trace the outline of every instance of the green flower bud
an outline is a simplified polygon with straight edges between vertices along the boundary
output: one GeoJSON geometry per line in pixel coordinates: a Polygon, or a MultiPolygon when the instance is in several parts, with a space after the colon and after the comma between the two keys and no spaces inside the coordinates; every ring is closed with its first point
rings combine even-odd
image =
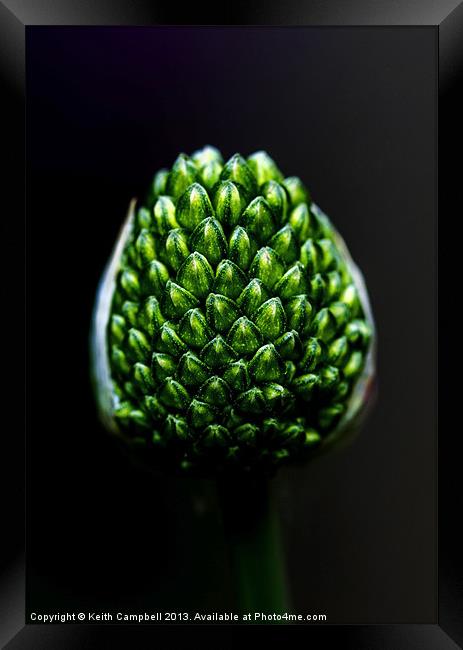
{"type": "Polygon", "coordinates": [[[186,231],[181,229],[172,229],[170,232],[166,240],[165,246],[166,250],[166,256],[169,263],[172,268],[177,271],[185,260],[190,255],[190,251],[188,245],[188,237],[186,231]]]}
{"type": "Polygon", "coordinates": [[[149,393],[154,389],[154,384],[150,368],[142,363],[137,362],[134,366],[133,371],[133,376],[134,382],[144,394],[149,393]]]}
{"type": "MultiPolygon", "coordinates": [[[[149,428],[149,420],[146,415],[143,411],[138,409],[135,409],[130,412],[129,417],[132,423],[138,428],[140,427],[145,428],[149,428]]],[[[142,445],[146,442],[144,441],[140,441],[142,445]]]]}
{"type": "Polygon", "coordinates": [[[244,210],[247,204],[247,193],[245,188],[230,181],[225,181],[216,186],[214,197],[214,205],[217,219],[222,223],[224,227],[232,228],[237,225],[244,210]]]}
{"type": "Polygon", "coordinates": [[[191,237],[191,245],[194,250],[205,256],[211,265],[216,266],[223,258],[227,256],[228,249],[227,244],[222,227],[216,219],[212,218],[207,218],[202,221],[195,229],[191,237]]]}
{"type": "Polygon", "coordinates": [[[207,323],[205,316],[200,309],[190,309],[183,317],[180,321],[178,331],[179,335],[184,342],[191,347],[198,349],[204,347],[211,338],[213,334],[207,323]]]}
{"type": "Polygon", "coordinates": [[[187,412],[187,418],[193,428],[197,429],[201,429],[205,426],[215,421],[217,411],[215,407],[195,399],[193,398],[187,412]]]}
{"type": "Polygon", "coordinates": [[[358,374],[361,370],[363,366],[364,362],[364,358],[362,352],[358,350],[353,351],[343,369],[343,375],[347,378],[351,378],[358,374]]]}
{"type": "Polygon", "coordinates": [[[310,279],[308,294],[312,301],[317,304],[321,304],[324,300],[326,296],[326,285],[324,280],[321,274],[317,273],[310,279]]]}
{"type": "Polygon", "coordinates": [[[363,320],[356,319],[350,322],[345,329],[345,334],[347,339],[351,345],[365,349],[368,345],[371,339],[372,334],[371,327],[363,320]]]}
{"type": "Polygon", "coordinates": [[[205,219],[212,216],[213,212],[212,205],[205,189],[199,183],[193,183],[180,197],[177,205],[176,216],[178,223],[185,229],[192,230],[205,219]]]}
{"type": "Polygon", "coordinates": [[[198,168],[201,168],[205,165],[214,162],[221,164],[223,163],[223,159],[220,151],[216,148],[209,145],[195,151],[192,155],[191,158],[198,168]]]}
{"type": "Polygon", "coordinates": [[[154,260],[156,254],[155,247],[155,241],[153,235],[146,229],[142,229],[136,241],[135,246],[138,253],[139,264],[139,268],[142,268],[150,262],[154,260]]]}
{"type": "Polygon", "coordinates": [[[224,371],[223,378],[231,388],[236,392],[242,392],[247,390],[250,386],[250,380],[247,363],[243,359],[229,364],[224,371]]]}
{"type": "MultiPolygon", "coordinates": [[[[334,230],[329,218],[322,212],[318,206],[311,202],[310,206],[310,210],[314,223],[315,230],[316,230],[320,239],[325,238],[332,239],[334,230]]],[[[348,260],[341,253],[338,257],[338,261],[344,263],[348,260]]],[[[350,277],[350,271],[346,269],[347,271],[346,282],[350,277]]],[[[335,247],[336,255],[339,249],[335,247]]]]}
{"type": "Polygon", "coordinates": [[[263,392],[260,388],[254,387],[237,396],[236,405],[239,410],[244,413],[248,413],[252,415],[258,415],[267,412],[267,404],[263,392]]]}
{"type": "Polygon", "coordinates": [[[222,170],[222,164],[217,161],[210,161],[201,167],[199,173],[199,179],[203,187],[211,194],[214,187],[219,181],[222,170]]]}
{"type": "Polygon", "coordinates": [[[270,239],[276,229],[273,214],[269,205],[262,196],[258,196],[252,201],[244,211],[240,220],[241,224],[259,244],[263,244],[270,239]]]}
{"type": "Polygon", "coordinates": [[[296,360],[301,358],[302,350],[302,344],[298,333],[295,329],[290,331],[286,332],[275,341],[275,347],[283,359],[292,359],[296,360]]]}
{"type": "Polygon", "coordinates": [[[222,260],[218,266],[216,271],[216,275],[214,283],[214,291],[227,297],[235,300],[239,297],[245,286],[246,282],[246,276],[240,268],[230,260],[222,260]]]}
{"type": "Polygon", "coordinates": [[[239,185],[243,186],[250,196],[255,196],[257,192],[257,184],[256,179],[252,171],[242,156],[237,153],[232,156],[227,162],[224,167],[221,174],[221,180],[225,181],[229,180],[239,185]]]}
{"type": "MultiPolygon", "coordinates": [[[[147,194],[147,205],[152,207],[159,196],[166,193],[166,187],[168,176],[168,169],[162,169],[156,173],[147,194]]],[[[140,226],[143,227],[150,227],[148,226],[140,226]]]]}
{"type": "Polygon", "coordinates": [[[297,371],[296,364],[291,361],[286,361],[285,364],[285,368],[287,384],[291,384],[296,375],[297,371]]]}
{"type": "Polygon", "coordinates": [[[136,272],[131,269],[126,269],[122,274],[120,278],[120,284],[126,296],[131,300],[138,300],[140,293],[140,284],[138,276],[136,272]]]}
{"type": "Polygon", "coordinates": [[[231,406],[227,406],[224,410],[224,423],[227,428],[231,431],[235,431],[235,429],[246,421],[237,409],[231,406]]]}
{"type": "Polygon", "coordinates": [[[269,247],[264,247],[257,252],[252,262],[250,270],[250,274],[256,278],[261,280],[264,285],[270,290],[272,289],[284,272],[284,266],[283,262],[276,252],[269,247]]]}
{"type": "Polygon", "coordinates": [[[138,256],[134,244],[130,244],[124,252],[122,262],[123,267],[132,267],[137,266],[138,262],[138,256]]]}
{"type": "Polygon", "coordinates": [[[143,362],[150,358],[150,345],[144,333],[132,327],[128,332],[127,344],[133,360],[143,362]]]}
{"type": "Polygon", "coordinates": [[[249,363],[249,371],[252,378],[258,383],[265,382],[282,382],[285,378],[285,366],[281,357],[273,344],[267,344],[259,349],[249,363]]]}
{"type": "Polygon", "coordinates": [[[308,285],[305,273],[305,269],[301,263],[298,262],[287,270],[274,287],[274,292],[280,296],[284,301],[307,292],[308,285]]]}
{"type": "Polygon", "coordinates": [[[362,405],[371,383],[374,343],[373,325],[363,280],[328,217],[312,201],[298,177],[284,178],[266,152],[255,152],[247,161],[237,153],[224,166],[219,150],[206,146],[189,157],[181,153],[170,170],[162,170],[155,177],[143,205],[131,202],[129,215],[99,288],[92,334],[93,368],[102,420],[139,455],[158,466],[210,474],[221,472],[271,472],[283,463],[312,457],[314,449],[341,438],[362,405]]]}
{"type": "Polygon", "coordinates": [[[115,371],[123,375],[128,375],[130,371],[130,365],[124,352],[117,346],[113,346],[111,352],[111,361],[115,371]]]}
{"type": "Polygon", "coordinates": [[[341,301],[330,303],[329,309],[335,318],[336,322],[338,328],[342,328],[349,320],[351,315],[351,309],[348,305],[341,301]]]}
{"type": "Polygon", "coordinates": [[[142,304],[137,316],[138,326],[152,337],[159,332],[160,328],[165,321],[166,320],[163,315],[160,308],[159,301],[153,296],[149,296],[142,304]]]}
{"type": "Polygon", "coordinates": [[[215,448],[222,449],[227,447],[229,443],[230,439],[230,434],[227,428],[220,425],[209,425],[204,431],[203,437],[201,441],[204,446],[208,448],[215,448]]]}
{"type": "Polygon", "coordinates": [[[143,406],[156,423],[164,420],[168,413],[166,409],[157,396],[151,396],[148,395],[144,397],[143,406]]]}
{"type": "Polygon", "coordinates": [[[275,418],[265,418],[262,423],[262,430],[264,438],[270,440],[280,438],[281,435],[284,429],[284,425],[283,425],[275,418]]]}
{"type": "Polygon", "coordinates": [[[206,309],[207,319],[211,327],[217,332],[226,332],[235,321],[239,315],[238,305],[232,300],[220,294],[210,293],[207,298],[206,303],[206,309]]]}
{"type": "Polygon", "coordinates": [[[287,193],[283,186],[272,180],[270,180],[261,187],[261,191],[262,195],[266,200],[270,207],[275,217],[277,225],[285,222],[287,218],[288,208],[288,198],[287,193]]]}
{"type": "Polygon", "coordinates": [[[310,203],[310,197],[308,192],[299,178],[294,176],[292,176],[284,179],[282,183],[289,195],[290,199],[292,205],[295,206],[301,203],[310,203]]]}
{"type": "Polygon", "coordinates": [[[322,368],[319,374],[319,386],[321,390],[326,391],[333,390],[339,382],[340,378],[340,372],[336,367],[332,366],[326,366],[322,368]]]}
{"type": "Polygon", "coordinates": [[[152,357],[151,368],[152,375],[158,383],[162,383],[169,377],[174,376],[177,368],[177,362],[172,356],[168,354],[155,352],[152,357]]]}
{"type": "Polygon", "coordinates": [[[177,199],[181,196],[190,185],[196,181],[197,175],[197,169],[193,162],[184,154],[180,154],[176,160],[167,178],[166,189],[167,194],[177,199]]]}
{"type": "Polygon", "coordinates": [[[169,318],[177,318],[182,316],[186,312],[199,304],[198,300],[195,296],[185,289],[177,284],[169,280],[166,285],[164,296],[163,309],[163,313],[169,318]]]}
{"type": "Polygon", "coordinates": [[[303,352],[302,357],[300,363],[300,368],[305,372],[311,372],[318,366],[322,359],[323,353],[323,349],[319,342],[316,338],[311,337],[307,341],[303,347],[303,352]]]}
{"type": "Polygon", "coordinates": [[[169,196],[160,196],[154,207],[154,225],[155,231],[158,235],[163,236],[167,235],[171,229],[179,227],[175,215],[176,212],[174,203],[169,196]]]}
{"type": "Polygon", "coordinates": [[[137,212],[137,226],[140,231],[144,229],[150,230],[153,226],[154,222],[153,221],[153,217],[150,210],[145,207],[140,207],[137,212]]]}
{"type": "Polygon", "coordinates": [[[177,417],[171,414],[166,417],[163,432],[165,436],[168,440],[174,440],[185,441],[191,436],[191,432],[187,422],[184,417],[177,417]]]}
{"type": "Polygon", "coordinates": [[[360,307],[360,302],[357,290],[354,284],[350,284],[342,291],[339,301],[350,307],[351,316],[356,317],[359,311],[360,307]]]}
{"type": "Polygon", "coordinates": [[[286,316],[280,298],[271,298],[261,305],[256,312],[253,321],[265,337],[271,340],[277,339],[286,329],[286,316]]]}
{"type": "Polygon", "coordinates": [[[281,435],[280,438],[284,443],[286,447],[296,447],[300,445],[303,441],[305,437],[305,432],[304,427],[300,424],[293,424],[286,428],[281,435]]]}
{"type": "Polygon", "coordinates": [[[336,333],[337,329],[337,323],[332,311],[327,308],[322,308],[316,315],[312,323],[311,331],[312,335],[320,339],[324,342],[330,341],[336,333]]]}
{"type": "Polygon", "coordinates": [[[133,405],[128,401],[123,401],[125,402],[120,403],[118,407],[115,412],[115,416],[118,418],[123,419],[128,419],[133,409],[133,405]]]}
{"type": "Polygon", "coordinates": [[[295,393],[298,397],[304,401],[310,401],[313,397],[315,390],[318,385],[318,376],[314,374],[309,373],[297,377],[293,380],[292,387],[295,393]]]}
{"type": "Polygon", "coordinates": [[[244,228],[237,226],[233,231],[230,237],[229,250],[229,259],[233,262],[240,268],[245,271],[248,269],[255,254],[255,246],[253,246],[247,232],[244,228]]]}
{"type": "Polygon", "coordinates": [[[289,327],[297,331],[301,337],[305,337],[309,334],[312,321],[313,308],[310,302],[304,294],[291,298],[286,304],[286,313],[289,327]]]}
{"type": "Polygon", "coordinates": [[[126,323],[125,319],[121,316],[117,314],[113,314],[111,317],[111,321],[110,325],[111,331],[111,337],[113,342],[120,343],[122,342],[126,334],[126,323]]]}
{"type": "Polygon", "coordinates": [[[171,355],[177,358],[188,350],[187,345],[180,339],[171,322],[165,321],[160,328],[156,343],[156,349],[171,355]]]}
{"type": "Polygon", "coordinates": [[[320,250],[313,239],[307,239],[303,245],[300,250],[300,260],[301,262],[307,270],[310,276],[311,276],[318,272],[320,268],[320,258],[319,260],[321,254],[320,250]]]}
{"type": "Polygon", "coordinates": [[[342,336],[331,343],[328,348],[327,355],[327,361],[331,364],[338,367],[342,366],[343,362],[344,362],[349,351],[349,347],[346,336],[342,336]]]}
{"type": "MultiPolygon", "coordinates": [[[[238,427],[235,431],[235,437],[238,442],[245,445],[254,445],[258,439],[259,433],[259,427],[258,426],[247,423],[238,427]]],[[[259,393],[260,396],[260,390],[259,393]]]]}
{"type": "Polygon", "coordinates": [[[332,271],[327,274],[325,281],[325,288],[326,286],[325,294],[327,301],[332,301],[337,299],[342,289],[342,280],[340,274],[336,271],[332,271]]]}
{"type": "Polygon", "coordinates": [[[143,288],[145,295],[153,295],[158,298],[162,296],[167,282],[169,279],[169,272],[165,265],[157,260],[153,260],[145,269],[143,279],[143,288]]]}
{"type": "Polygon", "coordinates": [[[230,363],[236,359],[236,354],[232,348],[225,341],[220,335],[218,335],[206,345],[201,352],[201,357],[204,363],[211,368],[220,368],[230,363]]]}
{"type": "Polygon", "coordinates": [[[228,335],[227,340],[228,343],[238,355],[252,354],[258,349],[262,342],[262,336],[256,325],[245,316],[244,316],[235,321],[228,335]]]}
{"type": "Polygon", "coordinates": [[[155,174],[153,181],[153,188],[156,195],[162,195],[166,193],[167,182],[169,174],[168,169],[162,169],[155,174]]]}
{"type": "Polygon", "coordinates": [[[178,377],[182,384],[188,387],[193,386],[198,386],[205,382],[210,375],[210,371],[206,364],[201,361],[196,355],[190,352],[187,352],[180,358],[177,370],[178,377]]]}
{"type": "Polygon", "coordinates": [[[283,176],[270,156],[264,151],[258,151],[248,157],[247,162],[255,177],[259,186],[260,186],[269,181],[279,181],[283,180],[283,176]]]}
{"type": "Polygon", "coordinates": [[[328,239],[319,239],[317,243],[320,254],[319,258],[320,262],[320,267],[321,271],[325,272],[330,270],[336,267],[338,257],[334,245],[332,241],[328,239]]]}
{"type": "Polygon", "coordinates": [[[311,236],[312,230],[312,221],[307,203],[301,203],[290,212],[289,223],[293,229],[300,244],[306,241],[311,236]]]}
{"type": "Polygon", "coordinates": [[[187,290],[198,298],[203,300],[207,295],[212,287],[214,280],[212,269],[206,258],[200,253],[194,252],[187,258],[180,268],[177,274],[177,282],[187,290]]]}
{"type": "Polygon", "coordinates": [[[204,402],[212,405],[221,408],[230,401],[231,396],[230,394],[230,390],[226,382],[220,376],[212,376],[203,384],[197,394],[198,399],[204,402]]]}
{"type": "Polygon", "coordinates": [[[303,443],[305,448],[310,448],[318,446],[321,442],[321,438],[318,432],[313,429],[309,429],[305,431],[305,435],[303,443]]]}
{"type": "Polygon", "coordinates": [[[268,383],[261,387],[269,410],[275,413],[284,413],[294,404],[294,396],[289,390],[277,383],[268,383]]]}
{"type": "Polygon", "coordinates": [[[181,384],[171,377],[166,379],[161,388],[159,394],[160,399],[164,405],[181,411],[186,409],[190,402],[190,397],[187,391],[181,384]]]}
{"type": "Polygon", "coordinates": [[[290,264],[297,260],[299,250],[296,236],[291,226],[286,225],[275,234],[270,241],[270,246],[280,257],[286,264],[290,264]]]}
{"type": "Polygon", "coordinates": [[[243,290],[238,298],[237,303],[243,312],[250,318],[257,310],[269,297],[269,293],[265,287],[261,280],[254,278],[243,290]]]}
{"type": "Polygon", "coordinates": [[[122,306],[122,313],[125,320],[129,325],[133,327],[137,327],[138,323],[139,304],[137,302],[129,301],[125,301],[122,306]]]}

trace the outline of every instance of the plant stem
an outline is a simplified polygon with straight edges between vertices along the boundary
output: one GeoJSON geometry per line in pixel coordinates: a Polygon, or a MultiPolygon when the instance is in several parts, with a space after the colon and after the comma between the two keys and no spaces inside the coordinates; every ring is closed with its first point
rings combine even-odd
{"type": "Polygon", "coordinates": [[[218,482],[218,488],[223,517],[225,533],[228,544],[237,603],[237,607],[240,613],[260,612],[265,613],[283,613],[289,611],[285,573],[280,544],[278,518],[273,502],[268,479],[240,477],[223,479],[218,482]]]}

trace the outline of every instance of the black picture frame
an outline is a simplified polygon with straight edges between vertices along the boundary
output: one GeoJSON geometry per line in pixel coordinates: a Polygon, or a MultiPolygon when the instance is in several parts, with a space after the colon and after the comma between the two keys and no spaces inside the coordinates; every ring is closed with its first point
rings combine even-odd
{"type": "MultiPolygon", "coordinates": [[[[131,647],[142,647],[142,639],[158,640],[162,637],[169,646],[175,642],[176,628],[51,625],[25,625],[24,504],[26,476],[22,413],[24,409],[22,394],[25,366],[27,375],[27,328],[25,332],[26,366],[22,361],[20,325],[24,311],[22,272],[28,263],[22,243],[27,237],[24,217],[25,169],[25,29],[33,25],[159,25],[167,24],[258,25],[364,26],[431,26],[436,33],[439,88],[435,91],[439,117],[435,132],[438,139],[439,198],[435,213],[439,215],[439,334],[438,343],[439,355],[438,516],[439,610],[435,625],[329,626],[305,626],[296,630],[310,644],[330,642],[358,649],[454,648],[463,643],[463,566],[455,526],[463,507],[461,484],[459,475],[462,446],[454,420],[457,416],[456,382],[447,380],[455,366],[455,345],[459,335],[452,303],[458,301],[457,288],[452,289],[458,250],[452,218],[461,207],[461,165],[455,164],[453,155],[461,151],[462,138],[461,119],[462,112],[461,90],[463,78],[463,3],[452,0],[438,3],[403,0],[396,3],[340,0],[307,3],[303,8],[296,2],[254,3],[251,8],[245,3],[217,7],[213,14],[196,6],[184,15],[163,4],[139,1],[92,2],[32,0],[0,2],[0,26],[3,49],[0,61],[4,130],[3,151],[6,164],[3,207],[4,253],[6,276],[4,299],[8,314],[14,314],[14,345],[4,345],[3,369],[8,369],[4,401],[4,444],[2,456],[7,467],[5,473],[3,527],[6,544],[1,573],[2,633],[0,640],[8,649],[106,647],[114,638],[131,647]]],[[[223,628],[198,626],[188,631],[193,647],[210,641],[218,647],[232,647],[239,636],[250,632],[249,628],[234,628],[224,639],[223,628]]],[[[12,338],[12,320],[1,318],[2,341],[7,342],[12,338]]],[[[286,627],[271,630],[276,639],[290,633],[286,627]]],[[[437,318],[437,314],[428,314],[428,318],[437,318]]]]}

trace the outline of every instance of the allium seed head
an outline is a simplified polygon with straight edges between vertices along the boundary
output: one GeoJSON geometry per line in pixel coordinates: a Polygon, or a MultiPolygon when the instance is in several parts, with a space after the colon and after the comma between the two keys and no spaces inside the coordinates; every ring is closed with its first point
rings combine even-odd
{"type": "Polygon", "coordinates": [[[283,175],[268,154],[260,150],[246,159],[237,153],[224,163],[219,150],[207,146],[190,157],[181,153],[170,170],[158,171],[143,203],[132,202],[130,213],[103,278],[96,303],[93,330],[93,360],[98,402],[105,424],[129,444],[137,446],[153,465],[174,469],[195,469],[208,475],[229,470],[272,472],[280,464],[308,458],[335,436],[337,440],[365,402],[373,372],[373,323],[363,279],[332,223],[312,201],[300,178],[283,175]]]}

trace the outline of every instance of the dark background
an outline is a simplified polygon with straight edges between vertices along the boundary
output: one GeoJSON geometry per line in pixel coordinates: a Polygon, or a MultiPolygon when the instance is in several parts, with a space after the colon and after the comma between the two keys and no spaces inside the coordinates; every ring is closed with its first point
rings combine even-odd
{"type": "Polygon", "coordinates": [[[88,379],[87,337],[95,288],[132,195],[141,195],[156,169],[171,164],[179,150],[189,152],[207,143],[217,145],[225,156],[266,148],[286,174],[300,174],[311,190],[315,200],[335,221],[367,279],[379,332],[379,400],[359,440],[348,450],[319,460],[302,470],[287,470],[278,478],[282,519],[295,612],[327,613],[329,622],[435,622],[436,603],[435,212],[435,71],[436,37],[432,29],[240,28],[27,28],[27,74],[29,293],[29,405],[27,507],[27,610],[94,610],[221,609],[230,605],[223,537],[214,499],[207,484],[167,479],[160,481],[134,470],[115,450],[98,425],[88,379]]]}

